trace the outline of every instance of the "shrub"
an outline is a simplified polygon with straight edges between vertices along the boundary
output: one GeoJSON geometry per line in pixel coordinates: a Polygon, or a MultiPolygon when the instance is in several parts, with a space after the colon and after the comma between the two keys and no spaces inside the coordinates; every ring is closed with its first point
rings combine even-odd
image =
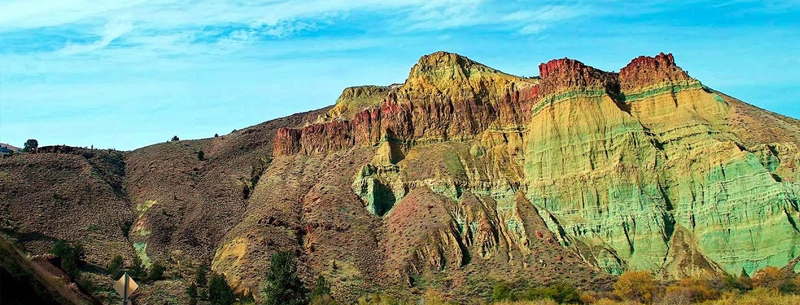
{"type": "Polygon", "coordinates": [[[701,302],[708,300],[714,300],[720,298],[720,292],[712,286],[710,282],[702,279],[687,278],[683,279],[677,284],[667,287],[666,294],[664,297],[664,304],[689,304],[701,302]]]}
{"type": "Polygon", "coordinates": [[[330,295],[322,295],[324,296],[312,297],[309,304],[311,305],[338,305],[338,301],[337,303],[330,295]]]}
{"type": "Polygon", "coordinates": [[[195,270],[195,282],[198,287],[205,287],[205,286],[207,282],[207,267],[204,265],[199,265],[195,270]]]}
{"type": "Polygon", "coordinates": [[[166,270],[165,266],[162,265],[158,263],[154,263],[151,267],[147,277],[147,281],[154,282],[162,279],[165,271],[166,270]]]}
{"type": "Polygon", "coordinates": [[[753,282],[749,275],[748,274],[743,268],[741,274],[737,279],[737,282],[741,288],[742,291],[746,291],[754,289],[753,288],[753,282]]]}
{"type": "Polygon", "coordinates": [[[82,265],[85,258],[85,254],[83,246],[80,243],[74,244],[69,243],[64,240],[58,240],[51,250],[51,253],[61,258],[61,268],[68,274],[74,278],[79,278],[79,272],[78,268],[82,265]]]}
{"type": "Polygon", "coordinates": [[[368,297],[364,297],[360,298],[357,304],[360,305],[398,305],[413,304],[410,302],[404,302],[392,296],[379,294],[375,294],[368,297]]]}
{"type": "Polygon", "coordinates": [[[290,305],[298,305],[308,303],[307,290],[298,276],[295,258],[294,254],[289,251],[279,251],[271,256],[270,263],[270,267],[267,272],[266,277],[268,284],[265,290],[265,305],[279,305],[283,304],[290,305]]]}
{"type": "Polygon", "coordinates": [[[172,137],[171,141],[178,141],[180,140],[178,136],[176,135],[172,137]]]}
{"type": "Polygon", "coordinates": [[[224,275],[216,273],[212,273],[208,285],[208,293],[209,303],[213,305],[229,305],[233,304],[235,300],[235,296],[231,288],[228,284],[226,280],[224,275]]]}
{"type": "Polygon", "coordinates": [[[492,295],[492,300],[495,302],[503,301],[508,300],[512,300],[511,295],[511,290],[508,286],[508,285],[502,282],[496,284],[493,288],[492,295]]]}
{"type": "Polygon", "coordinates": [[[428,289],[424,295],[423,298],[423,304],[428,305],[448,305],[452,304],[452,303],[445,301],[441,295],[434,290],[432,289],[428,289]]]}
{"type": "Polygon", "coordinates": [[[205,156],[203,151],[201,150],[197,152],[197,156],[198,160],[203,161],[205,160],[205,156]]]}
{"type": "Polygon", "coordinates": [[[315,285],[310,295],[311,302],[309,303],[318,305],[327,304],[336,304],[332,297],[330,287],[323,275],[319,275],[316,280],[315,285]]]}
{"type": "Polygon", "coordinates": [[[107,270],[110,276],[115,280],[120,278],[123,274],[123,267],[124,262],[122,257],[119,255],[115,255],[109,263],[107,267],[107,270]]]}
{"type": "Polygon", "coordinates": [[[645,272],[635,271],[627,271],[620,276],[614,286],[614,291],[620,298],[643,303],[651,303],[653,300],[657,291],[656,283],[651,274],[645,272]]]}
{"type": "Polygon", "coordinates": [[[187,289],[186,292],[189,297],[191,305],[197,304],[198,298],[197,286],[195,283],[191,283],[187,289]]]}
{"type": "Polygon", "coordinates": [[[136,254],[133,259],[132,264],[129,271],[130,273],[129,275],[133,277],[140,278],[144,277],[145,275],[144,267],[140,257],[136,254]]]}
{"type": "Polygon", "coordinates": [[[528,288],[522,296],[522,299],[531,300],[537,300],[550,299],[560,303],[578,304],[582,303],[581,295],[574,286],[563,283],[557,283],[541,288],[528,288]]]}
{"type": "Polygon", "coordinates": [[[764,288],[775,289],[787,293],[795,292],[796,288],[793,278],[794,274],[782,270],[772,266],[768,266],[756,272],[752,279],[754,288],[764,288]]]}

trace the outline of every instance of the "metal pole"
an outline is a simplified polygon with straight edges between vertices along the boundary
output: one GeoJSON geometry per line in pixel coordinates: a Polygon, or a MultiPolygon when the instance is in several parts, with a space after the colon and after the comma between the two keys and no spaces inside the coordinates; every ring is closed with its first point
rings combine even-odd
{"type": "Polygon", "coordinates": [[[127,305],[127,295],[128,279],[128,275],[126,271],[124,274],[124,278],[123,297],[123,305],[127,305]]]}

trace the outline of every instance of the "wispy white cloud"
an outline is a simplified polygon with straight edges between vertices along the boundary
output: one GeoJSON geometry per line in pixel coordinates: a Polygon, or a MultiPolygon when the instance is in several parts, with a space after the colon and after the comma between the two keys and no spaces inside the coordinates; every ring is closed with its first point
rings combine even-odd
{"type": "Polygon", "coordinates": [[[133,26],[131,22],[120,20],[114,20],[106,23],[100,35],[100,39],[92,43],[80,44],[69,42],[66,45],[60,52],[65,55],[70,55],[94,51],[101,49],[107,46],[112,42],[123,35],[133,30],[133,26]]]}
{"type": "Polygon", "coordinates": [[[487,0],[360,0],[256,1],[248,2],[228,0],[214,1],[170,0],[134,0],[130,1],[102,0],[8,0],[0,2],[0,33],[48,28],[69,28],[76,33],[64,33],[68,41],[60,51],[61,55],[85,54],[103,50],[116,41],[124,42],[124,46],[149,50],[177,49],[168,44],[186,44],[185,40],[179,38],[191,33],[197,41],[187,43],[213,46],[221,51],[234,49],[268,38],[287,38],[304,32],[315,31],[347,18],[351,13],[366,12],[377,12],[399,17],[373,21],[375,25],[402,31],[450,29],[473,26],[501,26],[513,28],[524,34],[535,34],[562,20],[572,18],[576,10],[565,6],[546,6],[533,12],[515,13],[517,5],[505,7],[492,4],[487,0]],[[77,33],[97,36],[95,41],[72,42],[69,36],[77,33]],[[510,18],[502,18],[510,14],[510,18]]]}

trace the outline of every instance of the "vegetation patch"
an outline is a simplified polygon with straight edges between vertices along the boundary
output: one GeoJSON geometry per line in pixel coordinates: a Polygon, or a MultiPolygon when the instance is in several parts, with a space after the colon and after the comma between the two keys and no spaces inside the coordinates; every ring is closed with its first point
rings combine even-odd
{"type": "Polygon", "coordinates": [[[137,204],[136,211],[137,209],[138,215],[140,217],[150,208],[156,204],[157,204],[157,200],[145,200],[143,203],[137,204]]]}
{"type": "Polygon", "coordinates": [[[141,261],[141,262],[144,266],[149,268],[151,265],[151,260],[146,253],[146,248],[147,244],[144,242],[137,242],[133,244],[134,247],[138,257],[141,261]]]}

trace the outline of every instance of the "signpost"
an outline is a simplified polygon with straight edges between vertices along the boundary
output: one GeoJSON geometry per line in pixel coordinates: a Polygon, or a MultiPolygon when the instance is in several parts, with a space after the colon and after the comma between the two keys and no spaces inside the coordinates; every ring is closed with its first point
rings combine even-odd
{"type": "Polygon", "coordinates": [[[138,284],[125,272],[123,276],[114,284],[114,288],[123,298],[123,305],[127,305],[128,298],[133,294],[138,287],[138,284]]]}

